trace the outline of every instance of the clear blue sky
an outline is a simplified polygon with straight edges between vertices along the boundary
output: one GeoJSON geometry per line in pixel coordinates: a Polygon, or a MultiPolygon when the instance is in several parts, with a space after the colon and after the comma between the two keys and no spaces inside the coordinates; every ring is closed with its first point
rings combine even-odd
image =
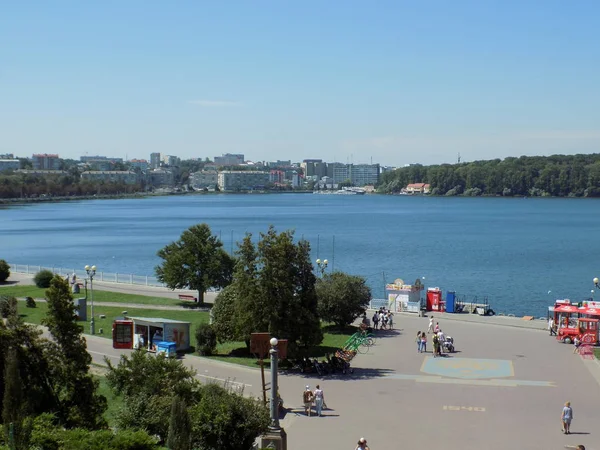
{"type": "Polygon", "coordinates": [[[147,159],[153,151],[185,157],[212,157],[226,152],[243,153],[251,160],[322,158],[329,161],[378,162],[389,165],[454,162],[459,151],[465,161],[509,156],[586,153],[600,151],[600,2],[596,0],[400,1],[137,1],[131,0],[85,1],[3,1],[0,7],[0,151],[25,156],[46,151],[73,158],[88,154],[147,159]]]}

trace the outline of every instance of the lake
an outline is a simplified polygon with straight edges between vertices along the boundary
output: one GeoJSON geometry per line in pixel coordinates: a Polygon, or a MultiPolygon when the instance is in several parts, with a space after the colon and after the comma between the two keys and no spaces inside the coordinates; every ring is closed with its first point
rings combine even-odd
{"type": "Polygon", "coordinates": [[[384,298],[384,284],[400,277],[409,284],[422,277],[426,286],[452,290],[468,301],[487,297],[496,312],[542,316],[555,298],[568,298],[578,301],[591,296],[593,278],[600,275],[600,247],[594,239],[600,220],[600,202],[592,199],[506,198],[476,198],[366,195],[352,196],[295,194],[251,195],[217,194],[106,200],[93,200],[0,206],[0,257],[12,264],[27,264],[72,268],[95,264],[99,271],[154,275],[154,268],[160,261],[155,252],[181,235],[188,226],[204,222],[221,238],[227,251],[231,251],[247,232],[257,235],[273,224],[278,231],[294,229],[297,237],[311,241],[313,258],[329,259],[329,268],[365,276],[376,298],[384,298]]]}

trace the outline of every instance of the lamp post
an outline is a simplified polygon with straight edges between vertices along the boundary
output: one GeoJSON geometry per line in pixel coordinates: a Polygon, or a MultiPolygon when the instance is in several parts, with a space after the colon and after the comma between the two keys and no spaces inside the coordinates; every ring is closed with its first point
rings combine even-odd
{"type": "Polygon", "coordinates": [[[268,431],[261,437],[261,447],[277,450],[287,450],[287,435],[284,429],[280,427],[279,418],[279,406],[278,383],[278,351],[277,346],[279,342],[277,338],[274,337],[270,339],[271,350],[270,348],[271,377],[270,394],[270,418],[271,422],[268,431]]]}
{"type": "Polygon", "coordinates": [[[90,289],[91,311],[90,332],[93,336],[95,333],[94,310],[93,289],[93,279],[96,273],[96,266],[94,265],[91,266],[87,265],[84,267],[86,271],[90,281],[90,289]]]}
{"type": "Polygon", "coordinates": [[[318,267],[320,271],[321,277],[323,277],[325,273],[325,271],[328,265],[328,261],[326,258],[325,260],[317,259],[316,262],[318,267]]]}
{"type": "Polygon", "coordinates": [[[271,424],[270,428],[273,430],[280,430],[279,417],[278,382],[278,352],[277,348],[278,342],[277,338],[274,337],[270,339],[271,350],[270,348],[271,376],[271,398],[270,404],[271,424]]]}

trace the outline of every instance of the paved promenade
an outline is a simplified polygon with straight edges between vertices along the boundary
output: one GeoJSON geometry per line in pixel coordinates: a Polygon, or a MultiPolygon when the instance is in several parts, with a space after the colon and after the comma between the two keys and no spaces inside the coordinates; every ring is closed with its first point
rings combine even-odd
{"type": "MultiPolygon", "coordinates": [[[[414,340],[416,333],[427,329],[428,319],[399,313],[396,317],[396,330],[380,332],[376,345],[366,354],[356,356],[353,362],[354,374],[319,378],[312,375],[290,374],[280,376],[280,392],[290,410],[282,422],[288,434],[288,450],[318,449],[343,450],[353,449],[359,437],[364,436],[373,450],[430,448],[443,450],[486,449],[495,450],[518,449],[563,449],[565,445],[585,444],[586,448],[600,450],[600,431],[595,429],[600,418],[600,365],[594,360],[585,360],[572,352],[573,347],[561,344],[528,322],[510,318],[497,318],[493,321],[471,315],[435,315],[446,335],[454,336],[457,352],[442,358],[432,358],[432,353],[418,354],[414,340]],[[313,388],[318,382],[324,390],[328,408],[322,418],[303,416],[300,394],[307,383],[313,388]],[[563,435],[560,430],[560,412],[565,401],[571,401],[574,410],[573,435],[563,435]]],[[[197,370],[200,380],[232,380],[248,394],[260,396],[260,374],[257,370],[186,355],[184,362],[197,370]]],[[[113,349],[109,340],[88,336],[88,347],[95,361],[101,362],[105,354],[115,361],[123,351],[113,349]]]]}

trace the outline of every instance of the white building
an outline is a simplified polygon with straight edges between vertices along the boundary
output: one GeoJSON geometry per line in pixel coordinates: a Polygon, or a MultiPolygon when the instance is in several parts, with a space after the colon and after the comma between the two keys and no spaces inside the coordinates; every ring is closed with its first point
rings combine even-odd
{"type": "Polygon", "coordinates": [[[20,169],[20,161],[17,159],[0,159],[0,172],[11,170],[16,170],[20,169]]]}
{"type": "Polygon", "coordinates": [[[218,185],[220,190],[225,191],[235,191],[244,190],[263,189],[269,182],[269,173],[260,171],[222,171],[218,173],[218,185]]]}
{"type": "Polygon", "coordinates": [[[214,157],[214,164],[220,166],[235,166],[244,164],[244,154],[230,154],[229,153],[214,157]]]}
{"type": "Polygon", "coordinates": [[[138,176],[135,172],[129,171],[86,171],[81,174],[82,180],[98,181],[117,182],[122,182],[126,184],[134,184],[138,182],[138,176]]]}

